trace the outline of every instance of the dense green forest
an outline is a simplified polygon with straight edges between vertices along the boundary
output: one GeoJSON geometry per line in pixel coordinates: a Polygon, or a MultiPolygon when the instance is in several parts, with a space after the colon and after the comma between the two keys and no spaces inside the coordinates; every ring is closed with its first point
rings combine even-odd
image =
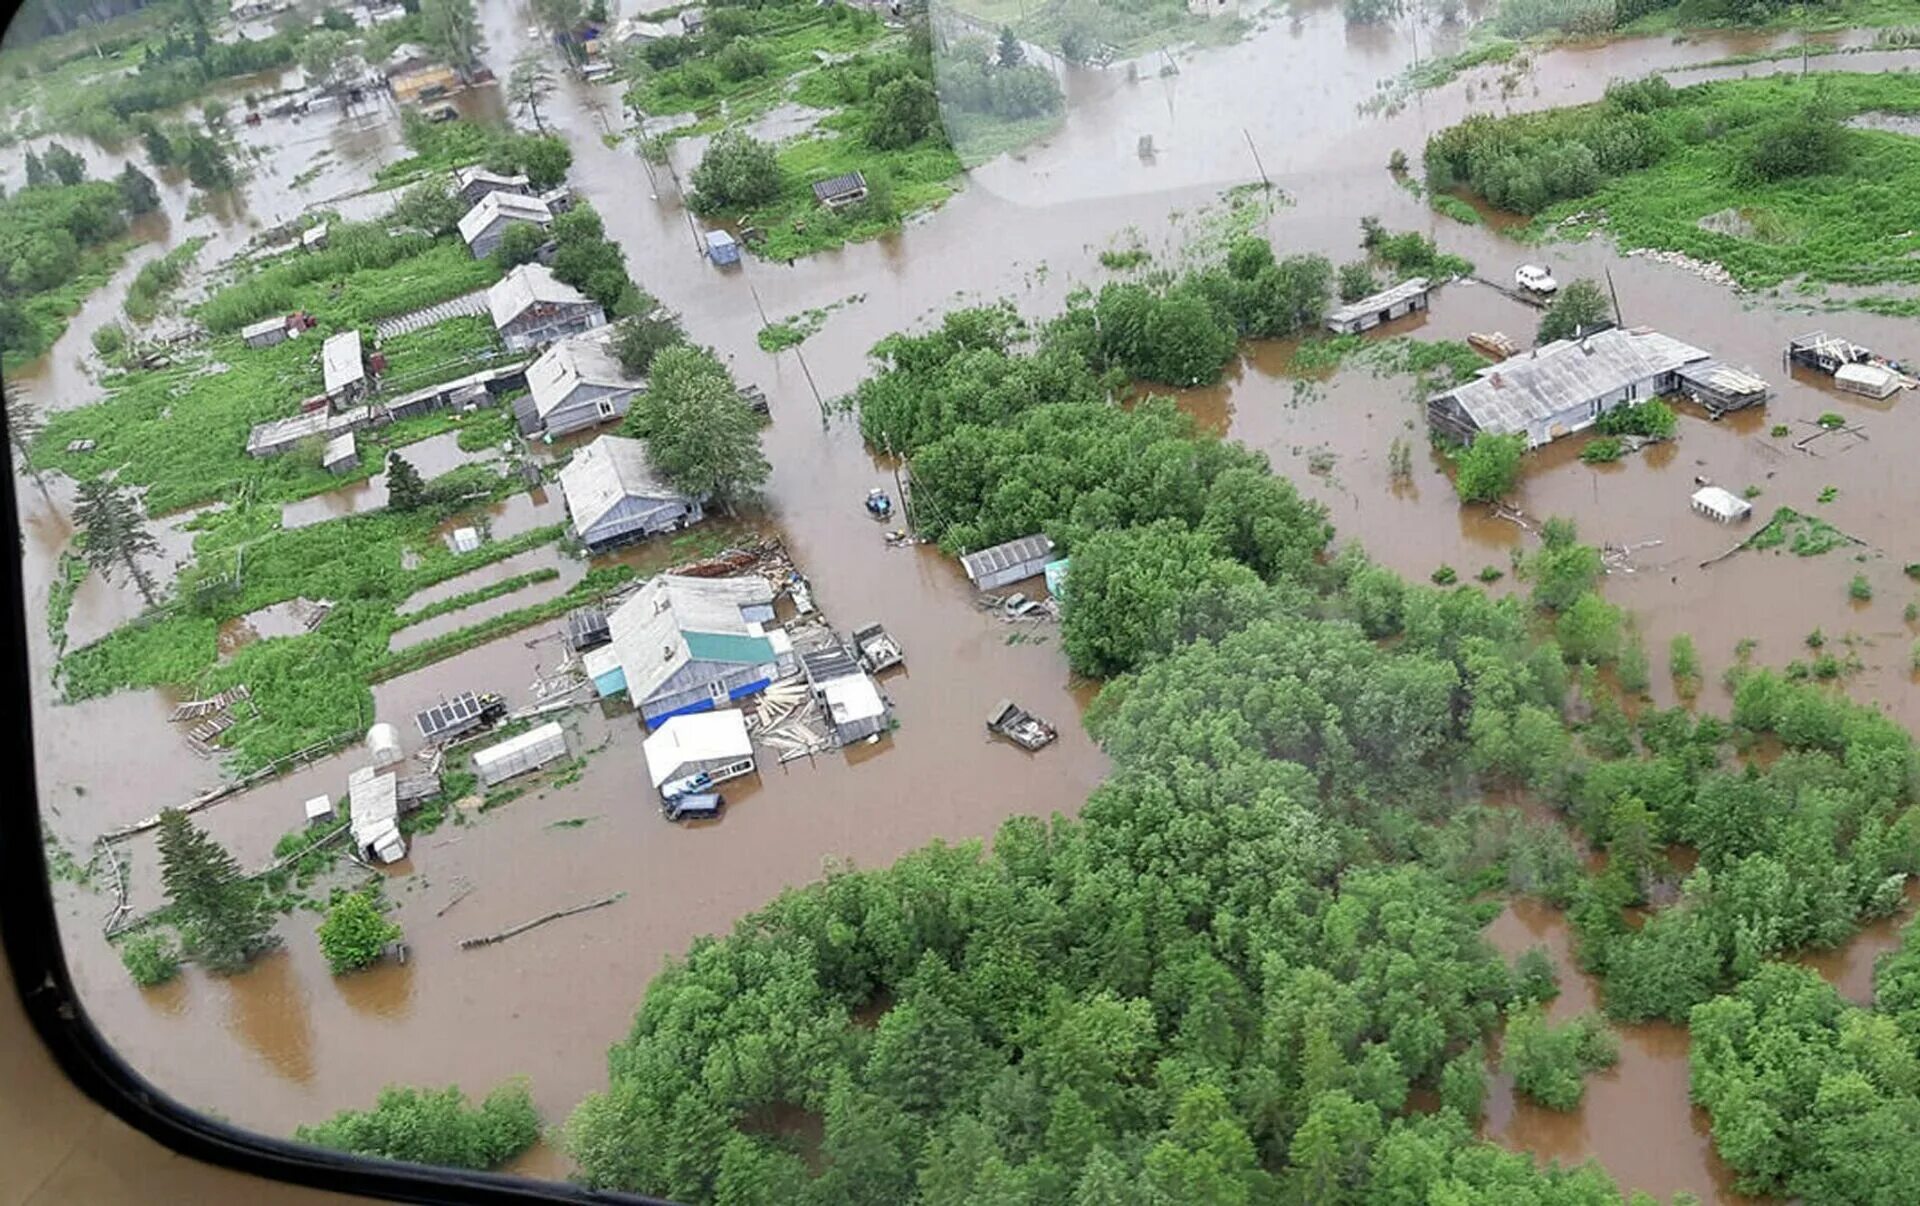
{"type": "Polygon", "coordinates": [[[1634,721],[1597,670],[1645,655],[1596,588],[1601,562],[1564,521],[1520,565],[1525,597],[1409,584],[1352,548],[1331,552],[1327,516],[1251,452],[1198,433],[1170,404],[1137,399],[1075,314],[1034,329],[998,307],[953,313],[931,333],[885,339],[855,400],[869,441],[910,453],[918,514],[928,534],[959,550],[1042,529],[1070,555],[1063,640],[1076,669],[1109,677],[1086,720],[1115,767],[1075,818],[1010,818],[987,849],[936,843],[879,870],[840,870],[696,946],[651,984],[631,1034],[610,1053],[611,1088],[580,1105],[564,1134],[589,1183],[720,1203],[1609,1203],[1621,1193],[1597,1165],[1562,1170],[1475,1140],[1491,1039],[1511,1014],[1509,1071],[1547,1105],[1577,1102],[1582,1074],[1613,1059],[1605,1022],[1543,1027],[1539,967],[1509,968],[1479,933],[1511,891],[1567,907],[1613,1019],[1688,1018],[1715,1040],[1696,1049],[1695,1092],[1714,1114],[1717,1144],[1753,1185],[1829,1202],[1908,1201],[1920,1192],[1910,1148],[1920,1054],[1914,949],[1882,971],[1891,1018],[1841,1006],[1810,974],[1782,972],[1770,957],[1840,941],[1865,919],[1891,912],[1920,856],[1914,747],[1894,723],[1827,690],[1741,665],[1731,719],[1643,707],[1634,721]],[[1802,977],[1815,1003],[1795,1013],[1767,977],[1802,977]],[[1540,799],[1561,819],[1528,819],[1490,789],[1540,799]],[[1856,1161],[1848,1147],[1867,1139],[1899,1150],[1856,1161]],[[1588,842],[1607,855],[1598,874],[1585,868],[1588,842]]]}
{"type": "Polygon", "coordinates": [[[51,346],[87,293],[102,283],[123,254],[128,204],[126,192],[118,182],[84,180],[84,164],[58,144],[51,145],[44,168],[38,155],[32,161],[34,184],[0,200],[0,352],[9,366],[34,358],[51,346]]]}

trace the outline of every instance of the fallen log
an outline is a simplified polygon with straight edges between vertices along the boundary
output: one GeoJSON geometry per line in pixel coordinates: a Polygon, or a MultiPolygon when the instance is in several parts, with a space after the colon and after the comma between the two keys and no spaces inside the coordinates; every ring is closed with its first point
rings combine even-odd
{"type": "Polygon", "coordinates": [[[460,949],[473,949],[501,942],[553,921],[616,903],[627,894],[623,891],[595,901],[550,913],[491,935],[461,940],[460,949]]]}
{"type": "Polygon", "coordinates": [[[434,914],[436,918],[443,916],[462,900],[472,893],[475,889],[474,884],[468,883],[455,893],[453,897],[434,914]]]}

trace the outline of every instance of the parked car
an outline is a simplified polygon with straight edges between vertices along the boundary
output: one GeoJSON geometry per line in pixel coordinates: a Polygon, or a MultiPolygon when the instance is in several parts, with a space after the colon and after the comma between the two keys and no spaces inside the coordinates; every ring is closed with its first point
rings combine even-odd
{"type": "Polygon", "coordinates": [[[1557,282],[1546,267],[1534,264],[1523,264],[1515,270],[1514,280],[1517,287],[1533,293],[1548,294],[1557,291],[1557,282]]]}

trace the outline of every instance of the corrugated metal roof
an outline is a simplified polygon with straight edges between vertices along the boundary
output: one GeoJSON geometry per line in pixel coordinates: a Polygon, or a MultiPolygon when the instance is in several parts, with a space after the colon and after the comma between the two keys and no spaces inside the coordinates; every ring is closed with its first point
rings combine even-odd
{"type": "Polygon", "coordinates": [[[1742,394],[1767,391],[1768,387],[1766,381],[1746,371],[1734,368],[1714,359],[1688,364],[1677,371],[1677,377],[1726,394],[1742,394]]]}
{"type": "Polygon", "coordinates": [[[283,315],[263,319],[245,326],[241,330],[243,338],[250,339],[256,336],[284,329],[287,320],[283,315]]]}
{"type": "Polygon", "coordinates": [[[682,496],[654,474],[648,462],[645,441],[608,434],[581,448],[560,472],[559,480],[576,532],[583,534],[628,497],[674,500],[682,496]]]}
{"type": "Polygon", "coordinates": [[[655,789],[676,776],[681,768],[697,762],[750,757],[753,751],[743,714],[736,709],[682,714],[668,719],[642,742],[650,778],[655,789]]]}
{"type": "Polygon", "coordinates": [[[543,419],[560,406],[584,383],[614,387],[638,387],[642,382],[641,378],[627,375],[611,350],[604,330],[557,341],[527,369],[527,379],[538,415],[543,419]]]}
{"type": "Polygon", "coordinates": [[[1055,544],[1043,534],[1018,538],[995,546],[961,556],[961,562],[970,579],[977,580],[985,575],[1051,555],[1055,544]]]}
{"type": "Polygon", "coordinates": [[[1327,316],[1327,323],[1344,323],[1354,321],[1367,314],[1383,311],[1417,296],[1425,294],[1430,288],[1427,278],[1416,277],[1338,308],[1327,316]]]}
{"type": "Polygon", "coordinates": [[[463,239],[469,246],[500,217],[536,223],[544,227],[551,223],[553,216],[550,207],[541,199],[495,190],[487,194],[474,204],[459,221],[458,228],[463,239]]]}
{"type": "Polygon", "coordinates": [[[504,175],[493,171],[482,165],[472,165],[455,169],[453,173],[454,188],[462,191],[469,185],[475,183],[486,183],[510,190],[517,188],[523,190],[530,187],[530,178],[524,175],[504,175]]]}
{"type": "Polygon", "coordinates": [[[1691,500],[1695,507],[1704,509],[1723,520],[1732,520],[1750,513],[1753,508],[1749,502],[1718,486],[1706,486],[1693,493],[1691,500]]]}
{"type": "Polygon", "coordinates": [[[1558,341],[1480,371],[1476,379],[1435,397],[1452,397],[1483,432],[1499,434],[1522,431],[1537,421],[1545,420],[1630,385],[1709,357],[1707,352],[1655,331],[1613,328],[1573,341],[1558,341]]]}
{"type": "MultiPolygon", "coordinates": [[[[624,670],[630,695],[636,704],[643,702],[692,658],[688,637],[693,634],[766,637],[742,616],[742,608],[771,605],[774,589],[760,576],[709,579],[662,574],[650,580],[609,615],[610,646],[624,670]]],[[[761,660],[773,660],[779,650],[768,640],[769,656],[761,660]]]]}
{"type": "Polygon", "coordinates": [[[324,387],[327,394],[332,395],[364,378],[365,372],[362,356],[362,343],[359,330],[355,328],[329,336],[324,342],[322,351],[324,387]]]}
{"type": "Polygon", "coordinates": [[[593,304],[591,299],[574,287],[558,280],[547,266],[536,263],[519,265],[487,290],[487,305],[496,329],[503,329],[536,304],[585,306],[593,304]]]}

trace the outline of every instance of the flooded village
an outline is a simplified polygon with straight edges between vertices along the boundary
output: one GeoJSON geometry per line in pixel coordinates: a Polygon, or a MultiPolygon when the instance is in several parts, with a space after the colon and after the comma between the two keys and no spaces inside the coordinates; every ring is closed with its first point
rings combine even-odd
{"type": "MultiPolygon", "coordinates": [[[[1041,138],[968,168],[953,194],[885,235],[786,258],[745,225],[688,207],[706,132],[652,146],[666,122],[635,110],[599,52],[575,61],[521,0],[477,0],[480,69],[463,78],[397,54],[351,104],[249,105],[248,94],[312,101],[323,92],[295,65],[220,84],[242,180],[204,193],[141,146],[55,134],[101,180],[136,162],[159,179],[159,209],[133,222],[137,243],[44,355],[6,374],[56,436],[122,387],[95,352],[143,266],[192,236],[206,239],[177,301],[151,329],[174,394],[112,416],[147,424],[206,375],[260,383],[261,395],[222,417],[221,489],[202,498],[187,469],[145,479],[158,589],[273,601],[204,623],[214,660],[179,680],[66,697],[61,661],[152,622],[137,582],[93,571],[73,586],[76,484],[66,471],[19,477],[40,796],[50,852],[76,871],[58,885],[68,960],[95,1021],[138,1070],[185,1103],[278,1135],[373,1101],[383,1086],[460,1084],[473,1097],[521,1076],[549,1126],[608,1083],[608,1055],[662,966],[793,888],[846,868],[879,868],[930,842],[989,841],[1007,817],[1074,815],[1115,765],[1081,721],[1103,684],[1070,671],[1061,627],[1072,556],[1043,531],[960,551],[918,538],[913,463],[864,443],[850,403],[881,339],[1002,298],[1037,325],[1124,274],[1106,265],[1123,248],[1172,270],[1238,230],[1337,264],[1363,257],[1361,214],[1471,263],[1466,273],[1386,274],[1307,333],[1242,342],[1218,383],[1139,390],[1169,396],[1198,429],[1261,451],[1350,545],[1401,577],[1526,598],[1520,567],[1557,516],[1600,551],[1601,590],[1658,665],[1677,636],[1698,644],[1698,698],[1656,671],[1629,711],[1730,712],[1729,670],[1835,655],[1846,694],[1920,730],[1914,535],[1920,334],[1900,306],[1848,307],[1849,290],[1739,289],[1700,259],[1620,251],[1606,231],[1544,242],[1475,196],[1472,223],[1447,215],[1387,164],[1475,113],[1523,113],[1599,101],[1612,81],[1661,73],[1674,84],[1800,74],[1799,33],[1714,32],[1553,45],[1408,92],[1407,72],[1467,46],[1466,22],[1351,23],[1337,4],[1248,8],[1238,41],[1084,66],[1029,48],[1058,78],[1065,110],[1041,138]],[[625,419],[652,384],[621,362],[621,314],[556,275],[554,254],[485,273],[515,226],[556,233],[573,207],[592,211],[635,284],[723,367],[730,403],[754,411],[765,484],[737,500],[676,485],[625,419]],[[420,262],[453,282],[390,308],[350,273],[300,286],[314,300],[208,334],[199,304],[394,208],[410,119],[439,128],[511,126],[564,139],[572,160],[558,183],[466,162],[448,175],[459,221],[420,262]],[[328,855],[272,951],[230,977],[190,966],[157,987],[136,987],[110,940],[165,905],[156,818],[181,807],[249,873],[328,855]],[[330,890],[372,883],[403,936],[365,969],[335,976],[313,933],[330,890]],[[1520,437],[1518,480],[1492,503],[1460,500],[1454,459],[1428,438],[1520,437]],[[329,697],[263,648],[315,636],[351,647],[371,709],[329,697]],[[1534,338],[1553,297],[1523,266],[1604,288],[1605,311],[1560,339],[1534,338]],[[1595,425],[1603,414],[1657,397],[1679,415],[1672,438],[1618,437],[1595,425]],[[327,562],[387,555],[363,597],[309,597],[327,562]],[[1392,350],[1440,343],[1481,349],[1472,369],[1442,383],[1392,350]],[[512,96],[515,67],[533,60],[551,76],[534,119],[512,96]],[[407,496],[439,485],[465,491],[430,522],[401,519],[407,496]],[[1832,550],[1796,556],[1799,517],[1813,517],[1832,550]],[[344,722],[313,733],[277,699],[344,722]],[[292,562],[273,563],[275,533],[303,533],[292,562]],[[1600,439],[1625,439],[1611,459],[1582,455],[1600,439]],[[297,684],[233,676],[251,664],[297,684]]],[[[1480,1136],[1570,1167],[1593,1157],[1625,1189],[1744,1201],[1689,1090],[1687,1028],[1654,1019],[1616,1024],[1620,1053],[1571,1111],[1527,1100],[1494,1060],[1480,1136]]],[[[1549,1022],[1602,1007],[1602,979],[1582,969],[1565,909],[1488,893],[1486,939],[1508,961],[1543,946],[1560,981],[1549,1022]]],[[[1899,946],[1913,894],[1893,914],[1802,958],[1856,1004],[1871,1005],[1875,958],[1899,946]]],[[[1851,30],[1824,38],[1820,70],[1903,73],[1920,58],[1851,30]]],[[[145,454],[75,428],[56,458],[145,454]]],[[[571,1161],[549,1140],[506,1169],[564,1178],[571,1161]]],[[[651,40],[647,16],[615,3],[607,25],[651,40]]],[[[275,14],[233,7],[239,36],[264,36],[275,14]]],[[[842,172],[814,187],[823,215],[853,184],[842,172]]],[[[20,146],[0,160],[9,194],[26,179],[20,146]]],[[[932,8],[955,38],[976,17],[932,8]]]]}

